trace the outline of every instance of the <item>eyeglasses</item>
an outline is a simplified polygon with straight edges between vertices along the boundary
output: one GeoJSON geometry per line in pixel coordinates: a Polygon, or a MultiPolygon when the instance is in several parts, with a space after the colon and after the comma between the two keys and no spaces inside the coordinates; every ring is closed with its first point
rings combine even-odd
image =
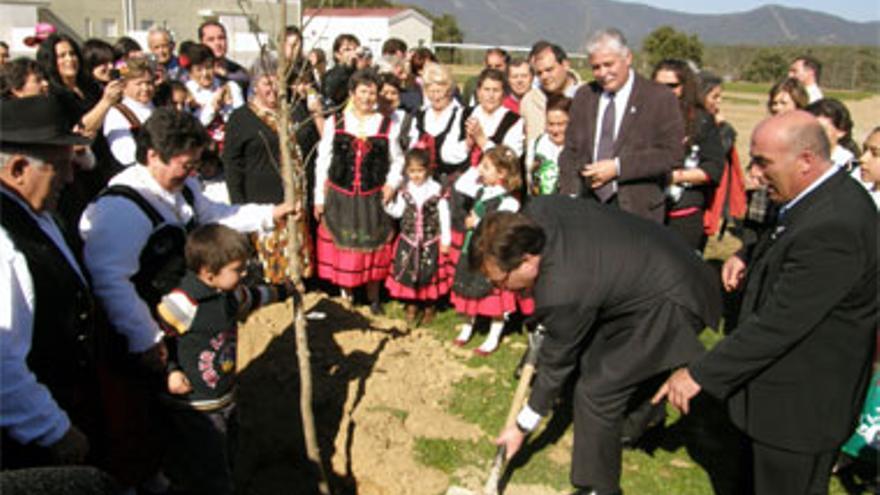
{"type": "Polygon", "coordinates": [[[663,83],[663,84],[671,89],[675,89],[681,86],[681,83],[679,82],[666,82],[668,83],[663,83]]]}

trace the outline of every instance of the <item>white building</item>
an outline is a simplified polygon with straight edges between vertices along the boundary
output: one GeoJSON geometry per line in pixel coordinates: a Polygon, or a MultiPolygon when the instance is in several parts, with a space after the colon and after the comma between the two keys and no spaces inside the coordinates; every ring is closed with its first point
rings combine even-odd
{"type": "MultiPolygon", "coordinates": [[[[259,54],[259,42],[266,43],[277,31],[279,0],[253,0],[245,3],[250,7],[243,13],[237,0],[0,0],[0,39],[9,43],[13,56],[33,56],[36,50],[22,44],[24,37],[33,35],[36,22],[48,22],[56,26],[59,32],[70,35],[79,42],[94,37],[113,43],[118,37],[126,35],[135,39],[146,49],[147,30],[154,25],[163,26],[172,32],[177,42],[197,39],[197,25],[206,20],[217,20],[227,28],[229,57],[246,66],[259,54]]],[[[299,25],[300,0],[285,0],[288,7],[287,24],[299,25]]]]}
{"type": "Polygon", "coordinates": [[[376,59],[381,56],[381,47],[384,41],[392,37],[400,38],[411,48],[422,46],[432,46],[432,21],[412,8],[323,8],[321,9],[304,9],[302,23],[304,34],[304,46],[307,50],[313,48],[322,48],[327,55],[328,60],[332,59],[332,47],[334,39],[341,34],[347,33],[355,35],[363,46],[370,47],[376,59]]]}

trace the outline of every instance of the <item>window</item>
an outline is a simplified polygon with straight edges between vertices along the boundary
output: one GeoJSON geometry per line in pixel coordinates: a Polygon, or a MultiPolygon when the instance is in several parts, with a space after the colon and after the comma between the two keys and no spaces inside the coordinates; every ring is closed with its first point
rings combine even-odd
{"type": "Polygon", "coordinates": [[[118,36],[118,24],[116,19],[103,19],[101,22],[101,35],[107,37],[114,37],[118,36]]]}

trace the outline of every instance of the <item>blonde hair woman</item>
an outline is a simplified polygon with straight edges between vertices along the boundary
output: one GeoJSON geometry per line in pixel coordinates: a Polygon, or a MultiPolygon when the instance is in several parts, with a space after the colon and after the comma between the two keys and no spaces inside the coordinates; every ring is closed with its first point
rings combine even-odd
{"type": "Polygon", "coordinates": [[[440,155],[440,151],[458,116],[462,109],[461,105],[453,98],[453,91],[454,83],[450,70],[446,66],[436,63],[429,63],[424,66],[422,76],[424,94],[426,102],[424,106],[416,112],[413,126],[410,131],[410,148],[418,144],[429,152],[432,166],[439,181],[444,188],[450,185],[450,178],[460,171],[464,164],[456,163],[447,163],[440,155]]]}

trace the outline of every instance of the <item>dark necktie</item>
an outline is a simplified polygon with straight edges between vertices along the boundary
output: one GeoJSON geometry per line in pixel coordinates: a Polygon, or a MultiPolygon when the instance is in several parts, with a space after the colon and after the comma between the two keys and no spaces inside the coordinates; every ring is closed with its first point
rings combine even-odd
{"type": "MultiPolygon", "coordinates": [[[[613,158],[615,119],[616,112],[615,111],[614,94],[609,92],[609,101],[606,107],[602,120],[601,129],[596,157],[596,161],[604,160],[613,158]]],[[[615,181],[611,180],[599,188],[593,191],[601,202],[607,202],[615,195],[614,185],[615,181]]]]}

